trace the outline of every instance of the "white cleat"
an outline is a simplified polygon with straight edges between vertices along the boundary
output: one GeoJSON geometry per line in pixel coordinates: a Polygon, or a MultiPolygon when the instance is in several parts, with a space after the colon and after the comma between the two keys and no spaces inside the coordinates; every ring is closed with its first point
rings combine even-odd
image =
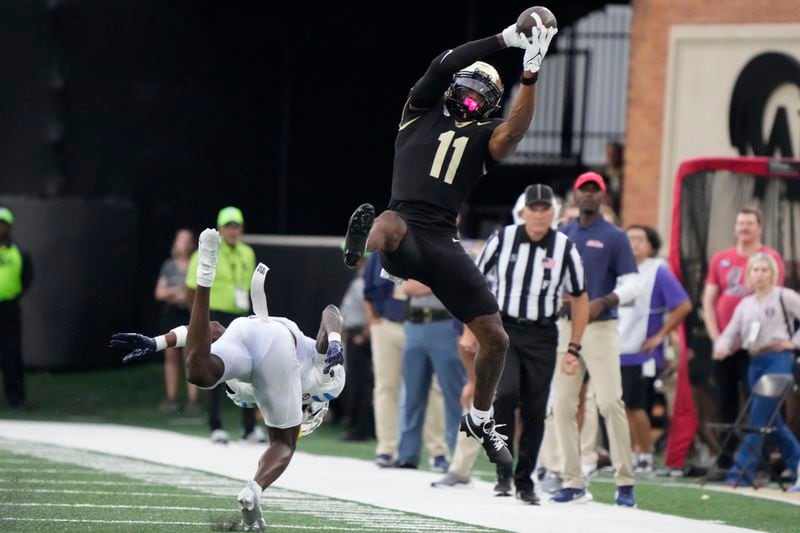
{"type": "Polygon", "coordinates": [[[254,480],[250,480],[245,487],[239,494],[237,499],[242,515],[241,525],[244,531],[264,531],[267,527],[261,510],[259,501],[262,489],[254,480]]]}
{"type": "Polygon", "coordinates": [[[210,437],[211,443],[216,444],[227,445],[229,441],[229,437],[227,432],[222,429],[216,429],[211,433],[210,437]]]}

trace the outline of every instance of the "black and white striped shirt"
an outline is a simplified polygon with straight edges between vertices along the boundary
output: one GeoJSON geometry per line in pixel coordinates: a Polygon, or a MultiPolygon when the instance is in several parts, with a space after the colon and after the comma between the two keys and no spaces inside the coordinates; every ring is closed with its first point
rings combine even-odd
{"type": "Polygon", "coordinates": [[[531,241],[523,225],[509,225],[499,230],[488,239],[477,262],[478,267],[487,278],[494,279],[492,287],[502,313],[512,317],[533,320],[555,317],[561,306],[561,287],[574,297],[586,292],[585,275],[581,257],[574,243],[564,234],[551,229],[539,242],[531,241]]]}

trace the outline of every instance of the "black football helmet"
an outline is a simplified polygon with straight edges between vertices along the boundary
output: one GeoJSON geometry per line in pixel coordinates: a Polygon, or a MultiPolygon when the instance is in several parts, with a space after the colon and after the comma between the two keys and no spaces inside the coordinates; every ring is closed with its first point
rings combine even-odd
{"type": "Polygon", "coordinates": [[[454,74],[452,82],[445,94],[445,104],[451,115],[460,120],[464,121],[485,119],[497,110],[499,110],[503,92],[502,82],[496,69],[487,63],[479,61],[454,74]],[[468,95],[469,90],[475,91],[480,96],[477,100],[468,95]]]}

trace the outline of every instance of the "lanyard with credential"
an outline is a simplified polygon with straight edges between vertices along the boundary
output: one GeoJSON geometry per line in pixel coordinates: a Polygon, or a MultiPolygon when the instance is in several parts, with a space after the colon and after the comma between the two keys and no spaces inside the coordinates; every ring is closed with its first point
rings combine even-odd
{"type": "Polygon", "coordinates": [[[234,287],[234,303],[236,308],[245,311],[249,309],[249,304],[247,292],[240,280],[238,276],[238,267],[241,266],[243,271],[245,270],[244,265],[240,265],[238,250],[239,250],[238,246],[234,246],[229,257],[226,255],[225,261],[228,263],[234,287]]]}

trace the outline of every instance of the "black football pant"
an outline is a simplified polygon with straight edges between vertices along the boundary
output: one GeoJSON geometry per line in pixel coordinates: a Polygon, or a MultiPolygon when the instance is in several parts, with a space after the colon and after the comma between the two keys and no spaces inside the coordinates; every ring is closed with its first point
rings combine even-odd
{"type": "MultiPolygon", "coordinates": [[[[229,401],[225,395],[225,384],[222,383],[213,389],[208,391],[208,408],[209,424],[211,432],[223,428],[221,416],[221,400],[229,401]]],[[[242,409],[242,421],[245,435],[253,431],[255,427],[255,409],[249,408],[247,409],[242,409]]],[[[214,311],[210,311],[210,320],[220,322],[226,329],[234,319],[238,318],[238,315],[214,311]]]]}
{"type": "Polygon", "coordinates": [[[362,332],[362,328],[348,329],[345,353],[347,382],[344,391],[346,397],[345,408],[345,422],[348,436],[356,440],[374,438],[373,390],[374,380],[372,366],[372,355],[370,341],[367,336],[362,344],[356,344],[352,339],[362,332]]]}
{"type": "MultiPolygon", "coordinates": [[[[721,423],[733,423],[738,416],[746,398],[749,393],[748,387],[747,373],[749,362],[749,355],[744,349],[735,352],[730,356],[720,361],[714,361],[714,376],[716,383],[717,417],[721,423]]],[[[738,439],[731,437],[727,442],[722,454],[719,459],[719,467],[727,468],[732,465],[732,458],[738,445],[738,439]]]]}
{"type": "MultiPolygon", "coordinates": [[[[503,372],[501,376],[494,405],[494,417],[497,424],[506,424],[498,430],[509,437],[508,444],[512,455],[515,430],[515,408],[520,407],[522,427],[517,460],[513,474],[516,490],[529,490],[533,488],[532,474],[535,468],[543,436],[547,402],[552,378],[555,367],[558,342],[558,332],[554,321],[538,322],[529,322],[523,325],[504,318],[503,325],[509,337],[509,346],[503,372]]],[[[511,475],[510,469],[497,468],[498,478],[511,475]]]]}
{"type": "Polygon", "coordinates": [[[23,366],[21,344],[21,311],[12,312],[0,314],[0,370],[2,370],[5,395],[9,405],[15,407],[23,406],[25,400],[23,366]]]}

